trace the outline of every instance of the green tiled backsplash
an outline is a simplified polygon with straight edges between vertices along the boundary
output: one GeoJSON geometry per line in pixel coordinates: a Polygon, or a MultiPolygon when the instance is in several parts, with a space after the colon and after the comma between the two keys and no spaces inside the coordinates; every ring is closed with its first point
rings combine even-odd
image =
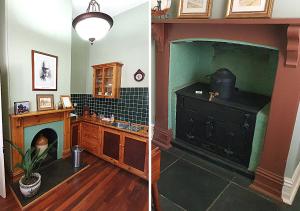
{"type": "Polygon", "coordinates": [[[109,117],[113,114],[117,120],[127,121],[140,124],[148,125],[149,115],[149,97],[148,88],[121,88],[120,97],[119,99],[109,99],[95,98],[90,94],[71,94],[71,99],[73,104],[77,102],[77,106],[75,110],[76,114],[82,115],[83,106],[88,105],[91,112],[96,112],[98,115],[102,113],[105,117],[109,117]]]}

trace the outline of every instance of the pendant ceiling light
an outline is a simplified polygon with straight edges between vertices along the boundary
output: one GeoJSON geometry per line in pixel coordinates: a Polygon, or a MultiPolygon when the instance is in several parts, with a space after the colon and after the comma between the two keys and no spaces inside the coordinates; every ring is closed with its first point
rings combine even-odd
{"type": "Polygon", "coordinates": [[[105,37],[105,36],[109,31],[113,25],[113,21],[112,17],[104,13],[100,13],[100,7],[99,3],[95,0],[91,0],[87,9],[86,12],[78,16],[73,20],[72,24],[74,28],[78,34],[82,39],[87,40],[93,45],[94,41],[99,40],[105,37]]]}

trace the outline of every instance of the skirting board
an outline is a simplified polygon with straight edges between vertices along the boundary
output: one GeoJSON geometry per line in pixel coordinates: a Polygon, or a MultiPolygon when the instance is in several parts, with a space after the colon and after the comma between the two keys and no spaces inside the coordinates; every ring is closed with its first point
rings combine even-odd
{"type": "Polygon", "coordinates": [[[300,182],[300,163],[299,163],[294,173],[292,178],[284,177],[284,183],[282,191],[282,196],[283,202],[287,204],[292,205],[293,202],[297,192],[299,188],[300,182]]]}

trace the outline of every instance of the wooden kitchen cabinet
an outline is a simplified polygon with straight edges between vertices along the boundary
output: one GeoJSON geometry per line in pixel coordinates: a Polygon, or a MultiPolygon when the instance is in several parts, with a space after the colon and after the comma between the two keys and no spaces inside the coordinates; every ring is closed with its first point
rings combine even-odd
{"type": "Polygon", "coordinates": [[[148,137],[142,134],[141,135],[103,124],[94,121],[93,119],[85,118],[85,120],[80,122],[80,134],[81,132],[79,144],[87,151],[95,155],[100,158],[109,162],[134,174],[145,179],[148,179],[148,137]]]}
{"type": "Polygon", "coordinates": [[[74,122],[76,123],[71,123],[71,147],[72,147],[79,144],[80,136],[80,123],[78,122],[74,122]]]}
{"type": "Polygon", "coordinates": [[[80,146],[84,148],[84,149],[97,156],[100,156],[101,154],[102,139],[101,138],[101,128],[100,126],[84,122],[82,123],[81,124],[81,135],[80,146]]]}
{"type": "Polygon", "coordinates": [[[147,139],[134,135],[128,134],[124,134],[124,144],[123,159],[123,163],[128,167],[133,168],[139,172],[136,173],[141,173],[146,171],[145,167],[146,167],[147,158],[148,150],[147,139]]]}
{"type": "Polygon", "coordinates": [[[92,66],[93,68],[93,96],[96,98],[118,98],[120,97],[121,75],[121,71],[123,64],[116,62],[112,62],[114,63],[101,64],[92,66]]]}
{"type": "Polygon", "coordinates": [[[119,131],[110,129],[108,128],[103,128],[103,152],[102,150],[103,157],[109,160],[115,162],[113,163],[118,163],[120,159],[120,148],[121,134],[119,131]]]}

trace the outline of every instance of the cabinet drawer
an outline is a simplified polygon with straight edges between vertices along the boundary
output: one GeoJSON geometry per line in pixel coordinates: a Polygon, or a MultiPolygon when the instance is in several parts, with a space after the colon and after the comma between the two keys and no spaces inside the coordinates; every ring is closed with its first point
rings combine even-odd
{"type": "Polygon", "coordinates": [[[180,99],[181,99],[178,105],[177,104],[177,109],[184,108],[184,109],[194,111],[204,116],[209,116],[216,120],[216,121],[225,122],[233,122],[240,125],[245,123],[250,125],[254,125],[256,120],[256,114],[250,112],[244,111],[227,106],[221,105],[214,103],[206,102],[202,100],[190,98],[188,97],[182,97],[181,95],[180,99]]]}
{"type": "Polygon", "coordinates": [[[93,139],[98,140],[100,136],[99,135],[99,126],[87,123],[83,123],[82,126],[82,137],[85,138],[93,139]]]}

